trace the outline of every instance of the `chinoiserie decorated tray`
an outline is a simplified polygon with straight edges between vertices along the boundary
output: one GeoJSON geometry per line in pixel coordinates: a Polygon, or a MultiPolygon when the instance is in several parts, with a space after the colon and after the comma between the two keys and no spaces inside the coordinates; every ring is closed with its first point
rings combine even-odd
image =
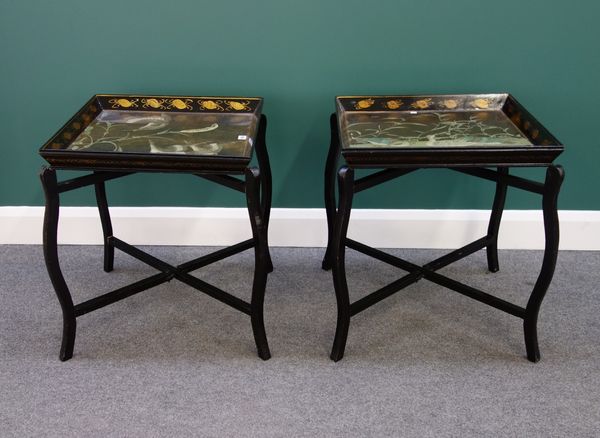
{"type": "Polygon", "coordinates": [[[336,98],[339,134],[343,155],[350,166],[357,167],[404,167],[500,166],[504,165],[517,166],[548,165],[564,150],[563,145],[509,94],[479,94],[475,95],[367,96],[345,96],[336,98]]]}
{"type": "Polygon", "coordinates": [[[79,169],[183,171],[220,171],[241,170],[250,162],[257,135],[262,105],[262,98],[250,97],[211,97],[116,95],[95,95],[40,149],[40,153],[52,166],[79,169]]]}

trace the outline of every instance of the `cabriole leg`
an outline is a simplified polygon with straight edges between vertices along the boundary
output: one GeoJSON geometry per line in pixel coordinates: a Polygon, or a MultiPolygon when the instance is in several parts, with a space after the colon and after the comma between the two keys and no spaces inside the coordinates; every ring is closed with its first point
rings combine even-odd
{"type": "Polygon", "coordinates": [[[502,215],[504,208],[507,190],[507,185],[502,176],[508,175],[508,168],[504,167],[498,167],[498,173],[499,179],[496,184],[496,189],[487,233],[488,243],[486,248],[488,268],[490,272],[497,272],[499,269],[498,254],[498,250],[497,246],[498,242],[498,234],[502,215]]]}
{"type": "Polygon", "coordinates": [[[101,221],[104,241],[104,271],[109,272],[113,270],[114,262],[114,246],[110,238],[113,234],[111,220],[108,206],[104,181],[95,183],[95,193],[100,217],[101,221]]]}
{"type": "Polygon", "coordinates": [[[332,242],[334,230],[335,214],[335,188],[336,170],[340,151],[338,131],[336,114],[335,113],[330,116],[330,127],[331,135],[330,146],[326,162],[324,177],[324,197],[327,221],[328,229],[328,239],[327,248],[322,263],[322,269],[327,270],[331,269],[332,265],[332,259],[333,255],[332,242]]]}
{"type": "Polygon", "coordinates": [[[339,205],[335,218],[335,222],[331,248],[332,254],[332,272],[337,304],[337,322],[335,336],[331,354],[330,356],[332,360],[337,362],[343,357],[349,329],[350,319],[350,305],[348,289],[345,270],[345,242],[352,205],[354,173],[353,169],[344,166],[338,171],[339,199],[339,205]]]}
{"type": "Polygon", "coordinates": [[[60,207],[56,173],[54,169],[43,166],[40,176],[45,196],[45,211],[43,229],[43,249],[45,261],[48,273],[61,307],[63,316],[63,329],[62,342],[59,357],[61,361],[65,361],[69,359],[73,356],[74,345],[76,333],[76,318],[72,298],[61,271],[58,259],[57,244],[57,233],[60,207]]]}
{"type": "Polygon", "coordinates": [[[267,120],[265,115],[261,115],[255,148],[260,171],[261,207],[267,243],[267,268],[268,272],[273,272],[273,266],[268,245],[268,230],[272,198],[272,177],[270,163],[266,145],[266,134],[267,120]]]}
{"type": "Polygon", "coordinates": [[[554,273],[558,254],[559,238],[559,222],[557,210],[557,201],[564,174],[562,167],[553,165],[547,169],[542,203],[543,209],[545,236],[545,250],[541,270],[526,307],[524,322],[524,334],[528,361],[539,362],[540,356],[537,333],[537,320],[541,305],[554,273]]]}
{"type": "Polygon", "coordinates": [[[270,261],[266,233],[267,233],[266,224],[263,219],[260,201],[260,174],[258,169],[254,168],[248,168],[245,173],[246,191],[246,197],[253,237],[255,244],[254,248],[255,254],[255,264],[251,303],[251,322],[258,354],[261,359],[266,360],[271,357],[266,335],[264,324],[263,308],[265,292],[270,261]]]}

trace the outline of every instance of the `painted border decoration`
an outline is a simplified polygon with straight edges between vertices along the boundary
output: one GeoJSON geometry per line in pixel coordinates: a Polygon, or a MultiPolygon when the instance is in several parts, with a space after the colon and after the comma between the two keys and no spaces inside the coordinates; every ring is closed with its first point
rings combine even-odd
{"type": "Polygon", "coordinates": [[[496,111],[502,111],[521,132],[530,140],[533,145],[542,146],[563,146],[560,142],[520,104],[508,93],[491,94],[436,95],[345,96],[336,97],[338,113],[369,112],[409,112],[413,113],[433,111],[437,112],[496,111]]]}
{"type": "Polygon", "coordinates": [[[345,111],[457,111],[497,110],[501,108],[508,95],[506,94],[484,94],[480,95],[438,95],[404,96],[340,96],[336,99],[345,111]]]}
{"type": "Polygon", "coordinates": [[[87,126],[105,109],[125,111],[166,111],[175,113],[180,112],[250,113],[260,114],[263,99],[259,97],[201,97],[167,96],[119,95],[94,95],[76,115],[54,136],[39,150],[63,150],[84,131],[87,126]]]}
{"type": "Polygon", "coordinates": [[[104,109],[132,110],[143,111],[162,111],[185,112],[209,112],[232,113],[255,113],[262,103],[262,98],[254,97],[211,97],[177,96],[155,96],[121,95],[98,95],[98,100],[104,109]]]}

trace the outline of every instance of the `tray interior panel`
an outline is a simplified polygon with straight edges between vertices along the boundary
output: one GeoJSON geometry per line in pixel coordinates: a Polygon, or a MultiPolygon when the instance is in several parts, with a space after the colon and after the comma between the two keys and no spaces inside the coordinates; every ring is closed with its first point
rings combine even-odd
{"type": "Polygon", "coordinates": [[[253,114],[183,113],[136,111],[104,110],[64,149],[68,151],[105,153],[133,153],[230,156],[249,157],[252,149],[252,138],[256,135],[257,117],[253,114]]]}
{"type": "Polygon", "coordinates": [[[344,112],[340,118],[344,148],[392,148],[415,147],[491,147],[532,146],[531,142],[512,122],[501,110],[481,111],[418,111],[344,112]]]}

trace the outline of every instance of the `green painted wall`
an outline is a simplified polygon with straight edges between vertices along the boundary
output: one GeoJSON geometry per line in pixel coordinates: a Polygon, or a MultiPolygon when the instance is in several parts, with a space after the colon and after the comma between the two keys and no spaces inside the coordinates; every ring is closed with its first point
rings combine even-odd
{"type": "MultiPolygon", "coordinates": [[[[268,145],[274,169],[274,207],[322,207],[322,172],[328,144],[328,114],[334,110],[333,97],[340,94],[511,92],[567,146],[560,160],[567,172],[559,204],[562,209],[600,210],[600,193],[596,170],[600,162],[599,141],[595,134],[599,121],[600,3],[590,0],[515,0],[493,1],[471,0],[302,0],[142,1],[0,0],[0,91],[1,155],[0,205],[41,205],[43,201],[37,174],[42,162],[36,151],[93,93],[139,93],[224,95],[259,95],[265,98],[264,112],[269,116],[268,145]]],[[[416,173],[356,197],[356,207],[412,208],[487,208],[491,202],[492,184],[442,170],[416,173]]],[[[244,206],[244,200],[237,194],[187,176],[162,175],[138,175],[108,184],[112,205],[173,205],[244,206]]],[[[515,191],[509,193],[508,208],[539,208],[539,198],[515,191]]],[[[65,195],[65,205],[92,205],[92,190],[65,195]]],[[[543,176],[539,170],[517,172],[527,176],[543,176]]]]}

